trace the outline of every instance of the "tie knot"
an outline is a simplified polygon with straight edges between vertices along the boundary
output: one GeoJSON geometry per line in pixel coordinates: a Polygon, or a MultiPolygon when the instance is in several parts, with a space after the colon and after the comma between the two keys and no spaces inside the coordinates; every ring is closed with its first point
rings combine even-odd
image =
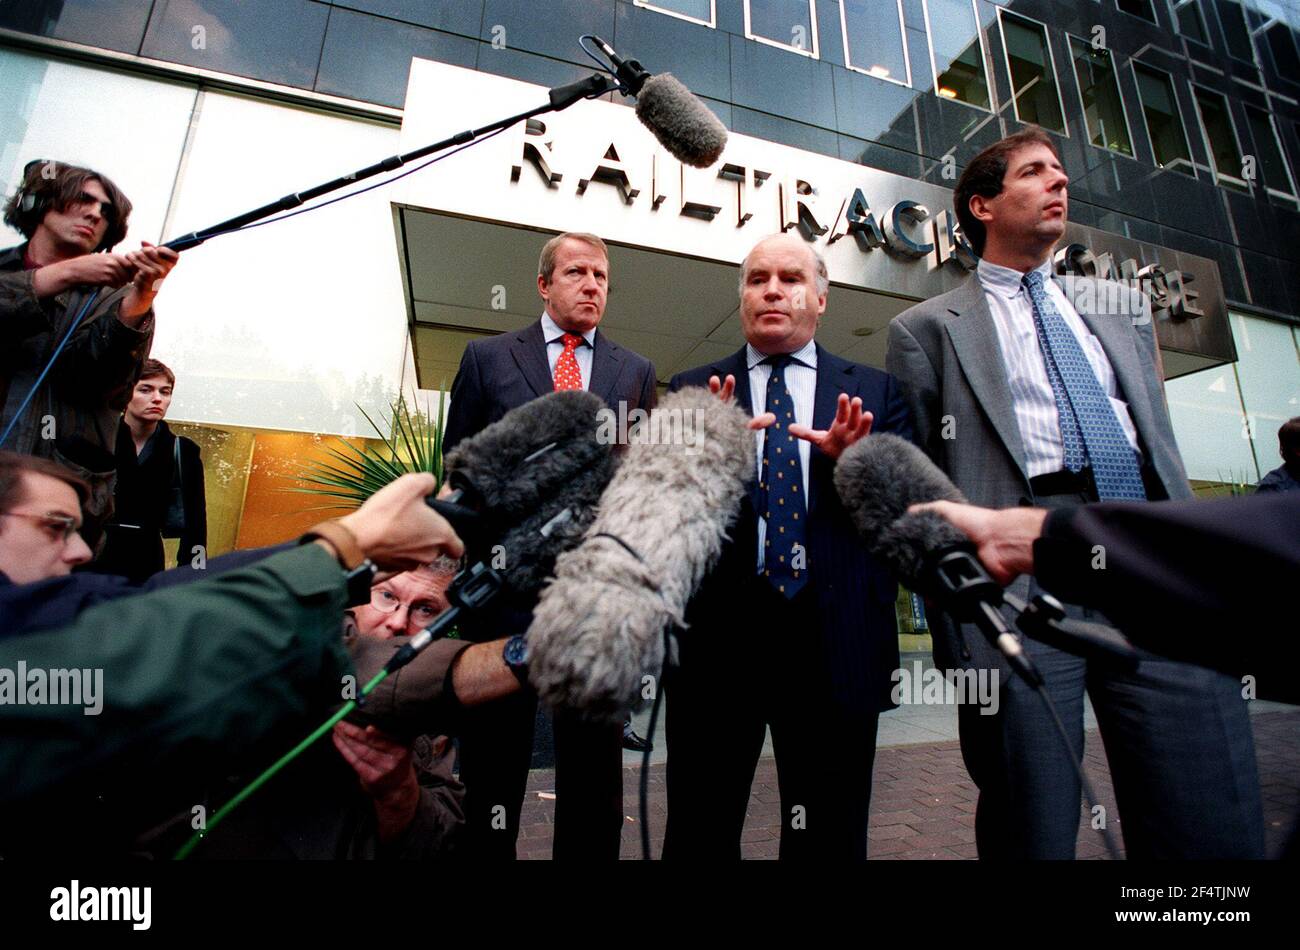
{"type": "Polygon", "coordinates": [[[792,357],[788,354],[776,354],[765,358],[762,362],[771,365],[774,370],[778,370],[783,369],[792,362],[792,357]]]}
{"type": "Polygon", "coordinates": [[[583,337],[579,335],[570,333],[565,333],[562,338],[563,343],[565,350],[575,350],[580,345],[585,342],[583,337]]]}
{"type": "Polygon", "coordinates": [[[1041,290],[1043,286],[1043,276],[1041,272],[1037,270],[1031,270],[1024,275],[1022,282],[1031,292],[1041,290]]]}

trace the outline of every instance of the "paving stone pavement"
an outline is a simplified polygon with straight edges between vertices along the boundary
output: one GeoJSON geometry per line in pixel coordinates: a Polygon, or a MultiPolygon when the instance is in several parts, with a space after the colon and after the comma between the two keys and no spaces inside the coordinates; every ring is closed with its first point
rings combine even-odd
{"type": "MultiPolygon", "coordinates": [[[[977,792],[965,770],[957,741],[892,746],[878,750],[875,766],[868,850],[871,859],[928,860],[976,858],[974,820],[977,792]]],[[[1281,709],[1252,715],[1266,822],[1266,855],[1275,856],[1300,811],[1300,710],[1281,709]]],[[[742,855],[748,859],[769,859],[777,857],[780,824],[775,761],[764,757],[758,763],[742,843],[742,855]]],[[[548,769],[532,772],[522,814],[518,853],[522,859],[548,859],[551,852],[555,800],[538,797],[554,789],[554,772],[548,769]]],[[[1116,829],[1123,831],[1099,734],[1094,728],[1086,733],[1085,766],[1116,829]]],[[[621,855],[627,860],[641,857],[638,809],[639,768],[625,768],[625,822],[621,855]]],[[[666,814],[662,764],[653,764],[649,780],[648,810],[653,852],[658,857],[666,814]]],[[[1087,807],[1082,805],[1077,854],[1080,859],[1108,859],[1100,834],[1091,829],[1087,807]]]]}

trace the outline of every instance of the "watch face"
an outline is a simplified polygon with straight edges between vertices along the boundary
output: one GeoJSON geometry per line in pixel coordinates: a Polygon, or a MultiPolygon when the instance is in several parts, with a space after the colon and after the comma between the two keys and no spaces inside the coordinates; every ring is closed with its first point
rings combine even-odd
{"type": "Polygon", "coordinates": [[[504,646],[504,660],[510,667],[519,667],[525,665],[527,658],[527,644],[522,636],[517,635],[511,637],[504,646]]]}

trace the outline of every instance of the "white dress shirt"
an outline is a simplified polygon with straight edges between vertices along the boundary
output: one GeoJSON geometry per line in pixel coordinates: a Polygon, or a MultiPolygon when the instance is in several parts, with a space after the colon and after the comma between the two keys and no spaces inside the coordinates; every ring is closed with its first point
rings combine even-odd
{"type": "MultiPolygon", "coordinates": [[[[811,339],[803,348],[790,354],[792,361],[786,369],[785,384],[793,401],[793,418],[782,419],[783,424],[796,423],[812,428],[817,375],[817,355],[815,342],[811,339]]],[[[746,350],[753,416],[761,415],[766,409],[767,384],[772,372],[772,365],[761,362],[768,356],[747,343],[746,350]]],[[[801,459],[803,498],[806,511],[808,498],[811,443],[803,439],[796,439],[801,459]]],[[[758,521],[758,570],[763,570],[766,529],[766,520],[760,511],[758,521]]],[[[756,442],[756,473],[761,476],[766,430],[760,430],[756,442]]]]}
{"type": "MultiPolygon", "coordinates": [[[[1026,454],[1027,473],[1030,478],[1064,469],[1064,451],[1059,414],[1035,328],[1032,303],[1022,283],[1023,275],[1020,271],[979,260],[977,271],[996,329],[1013,402],[1016,419],[1026,454]]],[[[1137,433],[1128,405],[1119,395],[1114,373],[1100,341],[1091,333],[1053,276],[1050,257],[1036,269],[1043,274],[1046,291],[1059,313],[1079,341],[1096,377],[1107,395],[1131,446],[1138,451],[1137,433]]]]}
{"type": "MultiPolygon", "coordinates": [[[[566,333],[552,318],[549,313],[544,311],[541,321],[551,376],[554,381],[556,364],[564,348],[563,338],[566,333]]],[[[579,345],[575,351],[575,356],[581,375],[583,391],[589,391],[594,353],[594,342],[596,327],[581,335],[587,345],[579,345]]]]}

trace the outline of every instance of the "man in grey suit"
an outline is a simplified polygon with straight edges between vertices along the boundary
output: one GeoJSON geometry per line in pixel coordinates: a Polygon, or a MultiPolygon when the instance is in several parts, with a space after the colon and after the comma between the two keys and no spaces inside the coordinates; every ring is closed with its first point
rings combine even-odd
{"type": "MultiPolygon", "coordinates": [[[[540,254],[537,287],[546,307],[540,319],[521,330],[469,343],[452,386],[444,437],[445,451],[499,419],[508,411],[555,390],[582,389],[600,396],[615,413],[625,403],[627,416],[638,409],[650,412],[656,399],[656,375],[651,361],[612,342],[597,329],[605,310],[609,284],[608,248],[597,235],[569,232],[549,240],[540,254]]],[[[531,756],[536,697],[530,690],[467,713],[460,731],[462,780],[466,787],[466,843],[472,858],[513,859],[531,756]]],[[[554,716],[557,794],[553,856],[558,859],[617,861],[624,820],[622,804],[622,729],[584,722],[575,714],[558,710],[554,716]]],[[[491,615],[476,622],[470,638],[491,640],[527,631],[530,614],[491,615]]],[[[506,660],[522,679],[527,670],[506,660]]]]}
{"type": "MultiPolygon", "coordinates": [[[[1068,181],[1050,136],[1029,128],[988,147],[966,167],[953,196],[964,234],[980,258],[977,272],[957,289],[911,308],[891,321],[887,368],[900,380],[912,409],[918,442],[975,505],[998,508],[1027,503],[1054,509],[1096,500],[1184,498],[1192,496],[1165,407],[1149,301],[1139,291],[1110,281],[1056,278],[1050,254],[1065,231],[1068,181]]],[[[1262,810],[1251,730],[1239,683],[1225,675],[1147,655],[1131,674],[1027,640],[1024,647],[1043,673],[1077,758],[1083,757],[1083,692],[1092,700],[1111,768],[1128,856],[1136,858],[1260,858],[1263,850],[1262,810]]],[[[1008,668],[975,628],[938,615],[935,626],[936,662],[949,668],[998,670],[1002,696],[994,716],[965,704],[958,710],[963,757],[980,793],[975,830],[980,858],[1073,858],[1080,814],[1080,784],[1043,704],[1008,668]]],[[[1038,590],[1024,577],[1010,589],[1025,598],[1038,590]]]]}

